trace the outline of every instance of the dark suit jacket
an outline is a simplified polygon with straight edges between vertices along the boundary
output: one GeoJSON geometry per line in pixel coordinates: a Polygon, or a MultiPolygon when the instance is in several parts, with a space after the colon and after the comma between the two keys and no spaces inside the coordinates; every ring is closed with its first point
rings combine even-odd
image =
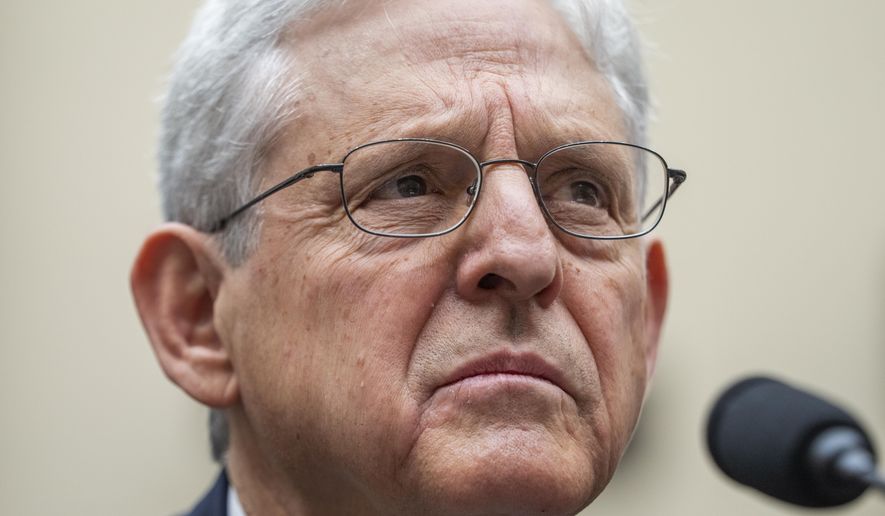
{"type": "Polygon", "coordinates": [[[209,491],[204,497],[188,514],[188,516],[228,516],[227,504],[228,490],[229,485],[225,471],[222,471],[215,483],[209,491]]]}

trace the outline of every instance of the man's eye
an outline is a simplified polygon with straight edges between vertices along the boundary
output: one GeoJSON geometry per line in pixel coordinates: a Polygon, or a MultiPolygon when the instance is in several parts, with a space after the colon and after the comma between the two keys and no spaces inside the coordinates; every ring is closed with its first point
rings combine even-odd
{"type": "Polygon", "coordinates": [[[595,207],[601,207],[601,202],[599,190],[595,184],[585,181],[578,181],[573,183],[570,185],[571,193],[571,200],[583,204],[595,207]]]}
{"type": "Polygon", "coordinates": [[[397,177],[391,177],[373,190],[370,199],[392,201],[424,196],[434,192],[424,175],[414,174],[397,177]]]}
{"type": "Polygon", "coordinates": [[[423,177],[412,175],[400,178],[396,181],[396,187],[400,196],[404,198],[426,195],[427,191],[427,186],[423,177]]]}

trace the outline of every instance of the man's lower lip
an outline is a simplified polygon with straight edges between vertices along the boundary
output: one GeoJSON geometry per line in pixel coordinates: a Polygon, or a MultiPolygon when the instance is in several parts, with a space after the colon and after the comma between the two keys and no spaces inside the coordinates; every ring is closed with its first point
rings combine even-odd
{"type": "Polygon", "coordinates": [[[535,388],[552,389],[562,390],[557,385],[544,378],[527,374],[513,373],[487,373],[470,376],[444,386],[439,389],[441,391],[450,391],[468,389],[472,391],[502,388],[518,389],[521,388],[535,388]]]}

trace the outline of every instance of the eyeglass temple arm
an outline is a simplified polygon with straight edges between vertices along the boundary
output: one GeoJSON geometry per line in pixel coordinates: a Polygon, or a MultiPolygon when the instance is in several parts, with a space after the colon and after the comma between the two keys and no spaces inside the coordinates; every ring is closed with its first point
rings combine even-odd
{"type": "Polygon", "coordinates": [[[322,164],[307,168],[297,173],[268,189],[217,222],[209,229],[209,233],[215,233],[224,230],[230,221],[242,213],[275,193],[292,185],[302,180],[311,178],[315,173],[323,171],[330,171],[340,173],[343,169],[343,164],[322,164]]]}
{"type": "Polygon", "coordinates": [[[668,178],[672,180],[672,182],[665,196],[657,200],[653,206],[643,215],[642,222],[644,222],[658,209],[665,199],[669,199],[686,179],[687,175],[685,171],[674,169],[667,169],[668,178]]]}

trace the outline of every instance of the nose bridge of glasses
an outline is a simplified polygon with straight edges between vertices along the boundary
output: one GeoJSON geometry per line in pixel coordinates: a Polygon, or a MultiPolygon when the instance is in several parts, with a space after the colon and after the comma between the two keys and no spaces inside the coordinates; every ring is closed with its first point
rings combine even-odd
{"type": "Polygon", "coordinates": [[[499,165],[520,165],[528,178],[536,198],[539,196],[535,185],[535,170],[539,164],[517,158],[513,159],[503,158],[500,159],[492,159],[479,163],[479,171],[484,174],[487,167],[496,167],[499,165]]]}
{"type": "Polygon", "coordinates": [[[511,159],[503,158],[490,160],[479,163],[480,169],[484,174],[487,167],[496,167],[500,165],[518,165],[522,167],[522,172],[526,174],[527,177],[536,200],[539,200],[535,182],[534,174],[537,164],[529,161],[518,159],[511,159]]]}
{"type": "Polygon", "coordinates": [[[533,171],[536,167],[537,164],[525,160],[517,159],[494,159],[479,163],[481,169],[484,170],[488,167],[491,166],[503,164],[517,164],[522,165],[526,172],[533,171]]]}
{"type": "Polygon", "coordinates": [[[534,190],[535,183],[534,174],[537,164],[525,160],[517,159],[511,159],[503,158],[501,159],[495,159],[486,161],[479,163],[480,169],[484,174],[487,167],[495,167],[499,165],[503,165],[512,164],[521,165],[523,171],[527,176],[534,190]]]}

